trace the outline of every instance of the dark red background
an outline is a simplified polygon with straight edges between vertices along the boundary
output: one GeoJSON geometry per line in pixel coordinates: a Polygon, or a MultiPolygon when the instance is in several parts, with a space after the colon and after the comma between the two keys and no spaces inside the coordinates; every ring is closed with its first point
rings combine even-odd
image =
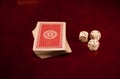
{"type": "Polygon", "coordinates": [[[39,0],[38,3],[24,3],[18,4],[18,2],[13,0],[1,0],[0,3],[0,43],[0,79],[120,79],[120,24],[120,2],[117,0],[39,0]],[[36,56],[32,50],[33,42],[32,30],[35,28],[37,21],[63,21],[67,22],[67,38],[73,52],[71,54],[64,56],[60,56],[42,60],[36,56]],[[86,43],[82,43],[78,40],[79,32],[83,30],[85,30],[89,32],[94,29],[98,29],[102,34],[102,37],[100,41],[101,45],[98,51],[94,53],[89,51],[86,45],[86,43]]]}

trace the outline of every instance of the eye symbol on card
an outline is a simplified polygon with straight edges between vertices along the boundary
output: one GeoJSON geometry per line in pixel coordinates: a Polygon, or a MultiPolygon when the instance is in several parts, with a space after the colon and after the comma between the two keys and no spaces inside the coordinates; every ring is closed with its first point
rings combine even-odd
{"type": "Polygon", "coordinates": [[[57,32],[53,30],[48,30],[43,33],[43,37],[47,39],[53,39],[57,37],[57,32]]]}

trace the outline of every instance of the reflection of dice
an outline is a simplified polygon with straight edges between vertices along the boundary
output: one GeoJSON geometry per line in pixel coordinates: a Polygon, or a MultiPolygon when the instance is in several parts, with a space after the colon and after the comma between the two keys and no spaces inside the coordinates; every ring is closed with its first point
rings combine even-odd
{"type": "Polygon", "coordinates": [[[82,42],[87,42],[88,40],[88,32],[86,31],[81,31],[79,35],[79,40],[82,42]]]}
{"type": "Polygon", "coordinates": [[[94,39],[91,39],[88,43],[88,48],[92,51],[96,51],[99,47],[100,44],[98,40],[94,39]]]}
{"type": "Polygon", "coordinates": [[[101,33],[97,30],[93,30],[90,34],[90,38],[93,39],[99,40],[101,37],[101,33]]]}

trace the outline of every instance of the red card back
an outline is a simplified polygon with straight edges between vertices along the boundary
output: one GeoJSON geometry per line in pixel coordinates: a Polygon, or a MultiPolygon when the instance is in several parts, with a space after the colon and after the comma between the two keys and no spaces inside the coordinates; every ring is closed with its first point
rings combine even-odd
{"type": "Polygon", "coordinates": [[[63,43],[62,37],[63,39],[62,34],[62,30],[63,26],[62,22],[61,24],[53,23],[41,23],[40,26],[38,33],[38,37],[37,41],[36,48],[46,48],[44,49],[51,48],[61,48],[62,46],[62,41],[63,43]]]}

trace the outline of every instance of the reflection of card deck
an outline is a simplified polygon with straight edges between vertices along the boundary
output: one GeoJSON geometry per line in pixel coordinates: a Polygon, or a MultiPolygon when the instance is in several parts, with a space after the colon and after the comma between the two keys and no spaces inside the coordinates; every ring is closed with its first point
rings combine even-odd
{"type": "Polygon", "coordinates": [[[33,50],[35,53],[37,55],[41,58],[46,58],[55,56],[65,53],[70,53],[71,51],[71,50],[68,43],[66,39],[66,23],[64,22],[38,22],[36,28],[32,31],[34,38],[33,50]]]}

